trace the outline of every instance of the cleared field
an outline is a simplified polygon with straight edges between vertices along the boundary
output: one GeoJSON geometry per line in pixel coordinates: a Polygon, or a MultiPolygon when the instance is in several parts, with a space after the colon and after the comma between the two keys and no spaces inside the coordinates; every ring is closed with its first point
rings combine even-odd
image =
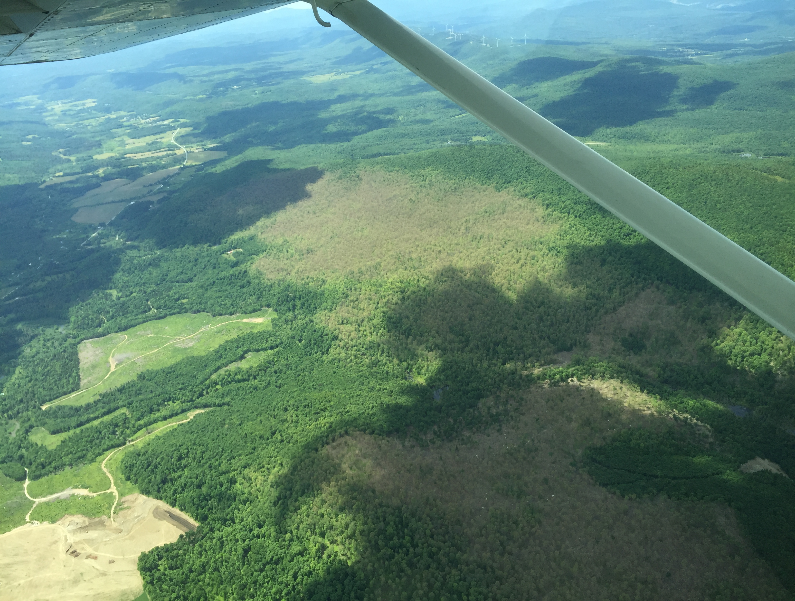
{"type": "Polygon", "coordinates": [[[130,482],[123,476],[120,465],[124,456],[132,447],[126,447],[113,454],[110,459],[106,461],[105,466],[112,475],[119,495],[122,498],[132,494],[136,494],[140,493],[138,487],[130,482]]]}
{"type": "Polygon", "coordinates": [[[303,79],[315,84],[324,83],[332,81],[346,79],[362,73],[365,71],[359,70],[360,71],[346,72],[334,72],[325,74],[321,74],[303,77],[303,79]]]}
{"type": "Polygon", "coordinates": [[[115,497],[112,493],[105,493],[96,496],[72,495],[65,498],[37,504],[30,515],[30,521],[55,523],[66,516],[77,515],[92,518],[108,516],[115,497]]]}
{"type": "Polygon", "coordinates": [[[93,493],[103,492],[109,489],[110,483],[108,478],[101,469],[100,465],[106,454],[87,465],[69,468],[37,480],[30,481],[28,485],[28,492],[30,496],[36,498],[49,496],[68,489],[83,489],[93,493]]]}
{"type": "Polygon", "coordinates": [[[126,340],[126,335],[119,333],[114,333],[101,338],[87,340],[81,343],[78,348],[81,384],[81,390],[96,385],[108,374],[109,368],[108,359],[117,347],[126,340]]]}
{"type": "Polygon", "coordinates": [[[107,181],[101,183],[99,187],[88,191],[82,196],[72,203],[72,207],[92,206],[98,204],[103,204],[105,196],[117,189],[132,183],[132,180],[124,179],[115,179],[107,181]]]}
{"type": "MultiPolygon", "coordinates": [[[[104,182],[99,187],[89,191],[74,201],[71,206],[75,208],[85,208],[131,200],[153,192],[155,188],[162,180],[175,174],[180,168],[176,167],[168,169],[163,169],[141,177],[133,181],[122,179],[117,179],[104,182]]],[[[78,211],[77,216],[82,212],[78,211]]]]}
{"type": "Polygon", "coordinates": [[[225,341],[246,332],[270,328],[275,313],[268,309],[253,314],[214,317],[206,313],[178,315],[146,323],[119,334],[112,334],[102,338],[82,342],[80,348],[81,390],[67,395],[47,404],[43,408],[57,404],[81,405],[93,401],[100,394],[133,379],[142,371],[161,368],[172,364],[186,357],[204,354],[214,349],[225,341]]]}
{"type": "Polygon", "coordinates": [[[211,377],[215,378],[222,373],[232,370],[239,369],[244,369],[256,366],[272,353],[272,351],[260,351],[254,352],[247,353],[245,357],[241,360],[230,364],[220,370],[211,377]]]}
{"type": "Polygon", "coordinates": [[[205,151],[189,152],[187,158],[187,165],[195,165],[202,164],[209,161],[218,160],[227,156],[227,151],[209,151],[205,151]]]}
{"type": "Polygon", "coordinates": [[[52,185],[58,185],[56,184],[66,183],[78,179],[82,175],[72,175],[70,176],[58,176],[51,178],[44,183],[39,186],[40,189],[42,189],[52,185]]]}
{"type": "MultiPolygon", "coordinates": [[[[190,420],[207,410],[193,410],[154,424],[137,432],[126,445],[105,453],[90,464],[65,469],[58,473],[27,483],[27,494],[22,488],[22,495],[27,503],[21,503],[20,508],[28,508],[30,513],[16,515],[8,524],[5,531],[27,522],[56,522],[67,515],[77,515],[89,517],[109,516],[112,522],[121,497],[139,493],[138,488],[126,480],[121,473],[120,460],[131,447],[146,444],[154,438],[170,431],[176,426],[190,420]],[[31,509],[29,504],[32,500],[36,503],[31,509]]],[[[8,494],[15,498],[19,497],[19,486],[9,488],[8,494]]]]}
{"type": "Polygon", "coordinates": [[[71,218],[75,223],[96,224],[108,223],[118,215],[124,208],[130,204],[129,202],[116,202],[118,203],[105,204],[98,206],[80,208],[71,218]]]}
{"type": "Polygon", "coordinates": [[[140,495],[132,495],[121,499],[125,508],[118,513],[113,524],[109,519],[69,515],[52,524],[27,525],[0,536],[0,600],[17,601],[21,599],[94,600],[133,600],[142,593],[142,581],[137,569],[137,559],[141,552],[174,541],[184,532],[197,526],[187,515],[159,501],[140,495]]]}
{"type": "Polygon", "coordinates": [[[30,441],[47,448],[51,450],[57,447],[68,434],[67,432],[51,435],[47,430],[42,427],[35,427],[29,433],[28,438],[30,441]]]}
{"type": "Polygon", "coordinates": [[[55,434],[50,434],[47,430],[42,427],[36,427],[32,429],[28,436],[29,440],[37,444],[42,445],[50,449],[56,448],[62,441],[73,433],[78,432],[84,428],[92,426],[112,418],[120,413],[126,413],[128,409],[122,408],[112,413],[73,430],[55,434]]]}

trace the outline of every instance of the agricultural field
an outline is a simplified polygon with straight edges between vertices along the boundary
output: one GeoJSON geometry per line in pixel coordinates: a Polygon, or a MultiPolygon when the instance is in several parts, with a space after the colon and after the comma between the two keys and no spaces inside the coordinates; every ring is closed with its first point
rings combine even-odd
{"type": "MultiPolygon", "coordinates": [[[[795,595],[795,344],[350,32],[320,29],[305,11],[313,27],[283,30],[259,20],[214,39],[212,30],[70,65],[34,65],[0,93],[0,578],[16,598],[45,594],[152,599],[732,599],[789,600],[795,595]],[[42,561],[52,566],[51,580],[30,578],[42,561]]],[[[792,12],[662,4],[645,10],[608,0],[517,14],[515,10],[456,25],[457,36],[427,14],[412,28],[790,278],[795,277],[795,182],[792,12]]]]}
{"type": "MultiPolygon", "coordinates": [[[[39,426],[32,429],[29,433],[28,438],[33,442],[51,449],[56,447],[69,435],[80,430],[80,428],[71,431],[67,431],[56,434],[49,434],[45,428],[39,426]]],[[[105,420],[112,419],[120,413],[127,413],[126,409],[122,408],[115,412],[100,418],[81,427],[82,428],[93,425],[105,420]]]]}
{"type": "Polygon", "coordinates": [[[190,356],[206,354],[226,341],[245,333],[270,328],[274,313],[271,309],[266,309],[260,312],[242,315],[214,317],[206,314],[190,314],[174,316],[152,321],[124,332],[82,342],[79,348],[81,385],[80,390],[44,405],[44,409],[57,405],[79,405],[92,402],[101,394],[134,379],[142,372],[166,367],[190,356]]]}

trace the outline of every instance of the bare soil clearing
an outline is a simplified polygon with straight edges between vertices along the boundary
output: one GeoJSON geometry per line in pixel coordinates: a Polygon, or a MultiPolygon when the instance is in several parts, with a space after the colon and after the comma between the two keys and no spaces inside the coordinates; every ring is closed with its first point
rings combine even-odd
{"type": "Polygon", "coordinates": [[[142,582],[137,569],[137,557],[143,552],[174,541],[185,531],[196,528],[196,524],[190,517],[160,501],[141,495],[130,495],[121,500],[125,506],[112,523],[108,518],[89,519],[82,516],[66,516],[54,524],[26,525],[0,536],[0,601],[17,601],[21,599],[111,601],[135,599],[142,591],[142,582]]]}
{"type": "Polygon", "coordinates": [[[740,467],[740,471],[746,473],[754,473],[760,471],[769,471],[773,473],[779,474],[787,478],[789,478],[779,465],[769,460],[764,459],[757,457],[747,462],[740,467]]]}

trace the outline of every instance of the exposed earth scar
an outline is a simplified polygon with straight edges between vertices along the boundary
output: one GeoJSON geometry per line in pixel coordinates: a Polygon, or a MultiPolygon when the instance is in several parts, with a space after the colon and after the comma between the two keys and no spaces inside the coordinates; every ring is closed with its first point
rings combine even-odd
{"type": "Polygon", "coordinates": [[[180,128],[178,128],[172,135],[172,137],[171,142],[178,146],[181,150],[182,149],[185,154],[185,160],[183,164],[183,166],[187,165],[188,159],[188,155],[187,151],[184,146],[181,145],[175,141],[175,137],[180,130],[180,128]]]}
{"type": "Polygon", "coordinates": [[[72,495],[88,496],[92,497],[107,493],[114,493],[114,502],[111,509],[110,520],[112,525],[114,522],[114,515],[119,499],[119,494],[113,476],[106,466],[111,457],[119,451],[127,447],[138,443],[164,429],[188,422],[198,414],[206,411],[206,409],[199,409],[190,413],[186,419],[165,425],[126,444],[113,450],[106,456],[101,465],[101,469],[109,479],[110,485],[108,489],[100,492],[91,492],[86,489],[74,489],[70,487],[60,492],[43,497],[35,498],[31,497],[28,491],[29,478],[28,477],[28,468],[25,468],[26,474],[26,479],[24,485],[24,492],[26,497],[34,503],[25,518],[26,522],[38,525],[36,520],[31,521],[30,517],[33,511],[39,503],[57,500],[67,498],[72,495]]]}

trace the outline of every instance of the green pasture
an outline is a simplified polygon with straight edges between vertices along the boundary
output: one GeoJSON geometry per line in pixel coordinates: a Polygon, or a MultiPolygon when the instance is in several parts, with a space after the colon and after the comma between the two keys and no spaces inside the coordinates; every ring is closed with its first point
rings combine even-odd
{"type": "Polygon", "coordinates": [[[55,448],[67,437],[83,429],[113,418],[120,413],[128,413],[128,409],[122,408],[107,415],[75,429],[55,434],[50,434],[45,428],[38,426],[32,429],[28,435],[28,439],[35,443],[46,447],[51,450],[55,448]]]}
{"type": "Polygon", "coordinates": [[[39,504],[31,514],[30,520],[54,523],[66,515],[80,515],[91,518],[105,516],[109,516],[114,499],[112,493],[107,493],[92,497],[75,495],[68,498],[39,504]]]}
{"type": "Polygon", "coordinates": [[[234,362],[218,371],[216,374],[213,374],[212,378],[216,378],[221,374],[231,370],[240,369],[245,369],[256,366],[272,353],[271,351],[256,351],[247,353],[245,357],[240,361],[234,362]]]}
{"type": "Polygon", "coordinates": [[[57,447],[69,434],[69,432],[65,432],[56,434],[51,434],[43,427],[38,426],[33,428],[28,435],[30,441],[47,448],[51,450],[57,447]]]}
{"type": "Polygon", "coordinates": [[[139,325],[127,331],[82,343],[80,348],[81,368],[81,380],[91,384],[49,403],[45,407],[59,404],[80,405],[92,402],[102,393],[134,379],[140,372],[166,367],[190,356],[202,355],[218,347],[224,342],[244,333],[271,328],[271,321],[275,314],[271,309],[264,309],[256,313],[214,317],[205,313],[177,315],[139,325]],[[114,368],[111,372],[111,359],[114,363],[114,368]],[[259,322],[246,320],[264,320],[259,322]]]}
{"type": "Polygon", "coordinates": [[[111,355],[115,348],[126,339],[123,333],[114,333],[103,337],[84,341],[79,345],[81,388],[88,388],[99,383],[109,372],[109,364],[107,360],[111,355]]]}
{"type": "Polygon", "coordinates": [[[101,462],[109,453],[105,453],[100,457],[88,464],[65,469],[56,473],[28,483],[28,492],[32,498],[40,498],[64,491],[69,488],[80,489],[86,489],[92,492],[101,492],[107,490],[110,486],[109,479],[101,469],[101,462]]]}
{"type": "Polygon", "coordinates": [[[33,504],[33,502],[27,499],[24,493],[23,483],[10,479],[0,472],[0,534],[7,532],[25,523],[25,516],[33,504]]]}

